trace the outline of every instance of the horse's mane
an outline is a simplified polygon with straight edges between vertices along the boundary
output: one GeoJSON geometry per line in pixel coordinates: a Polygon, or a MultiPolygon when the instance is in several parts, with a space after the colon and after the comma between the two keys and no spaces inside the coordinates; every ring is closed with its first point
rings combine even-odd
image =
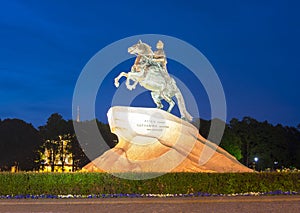
{"type": "Polygon", "coordinates": [[[153,52],[151,46],[145,43],[140,43],[144,46],[142,47],[145,47],[145,50],[147,54],[149,54],[153,55],[153,52]]]}

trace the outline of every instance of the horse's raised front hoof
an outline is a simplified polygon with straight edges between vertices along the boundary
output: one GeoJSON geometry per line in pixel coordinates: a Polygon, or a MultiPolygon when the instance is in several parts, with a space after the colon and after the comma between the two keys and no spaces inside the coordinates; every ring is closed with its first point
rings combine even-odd
{"type": "Polygon", "coordinates": [[[114,81],[116,82],[114,84],[118,89],[119,85],[119,82],[114,81]]]}

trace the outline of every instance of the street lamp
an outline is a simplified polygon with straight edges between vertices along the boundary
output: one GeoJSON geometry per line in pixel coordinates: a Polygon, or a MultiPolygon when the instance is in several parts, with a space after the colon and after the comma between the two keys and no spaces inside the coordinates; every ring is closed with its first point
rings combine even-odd
{"type": "Polygon", "coordinates": [[[256,169],[255,168],[258,161],[259,160],[258,157],[254,157],[253,168],[255,171],[256,169]]]}
{"type": "Polygon", "coordinates": [[[278,169],[278,161],[274,161],[274,168],[273,166],[274,170],[276,170],[278,169]]]}

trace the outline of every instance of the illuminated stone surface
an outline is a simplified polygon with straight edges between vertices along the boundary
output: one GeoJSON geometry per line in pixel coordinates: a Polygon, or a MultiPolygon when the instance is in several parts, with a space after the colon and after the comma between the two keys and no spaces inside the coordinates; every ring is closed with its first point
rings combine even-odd
{"type": "Polygon", "coordinates": [[[149,108],[123,107],[112,107],[108,113],[108,118],[111,131],[117,135],[119,140],[117,145],[84,167],[86,171],[128,172],[252,172],[252,170],[239,163],[233,156],[215,144],[203,138],[198,132],[197,128],[191,124],[169,113],[159,109],[149,108]],[[209,154],[213,155],[205,162],[201,163],[202,156],[209,154]]]}

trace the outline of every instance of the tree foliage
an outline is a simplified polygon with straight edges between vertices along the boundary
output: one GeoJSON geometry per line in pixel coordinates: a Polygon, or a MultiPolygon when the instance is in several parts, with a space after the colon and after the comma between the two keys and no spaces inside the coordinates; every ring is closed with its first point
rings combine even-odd
{"type": "MultiPolygon", "coordinates": [[[[80,139],[81,143],[79,143],[78,139],[74,131],[73,124],[74,124],[72,120],[67,121],[63,119],[61,115],[55,113],[50,116],[47,121],[46,125],[39,127],[40,132],[44,140],[44,144],[42,149],[46,149],[50,151],[49,161],[51,165],[51,171],[54,171],[55,166],[57,166],[57,157],[58,155],[61,165],[62,171],[64,171],[64,166],[65,158],[68,154],[72,154],[73,166],[73,171],[78,170],[76,169],[81,168],[88,163],[94,159],[89,159],[86,154],[89,149],[98,149],[91,145],[91,140],[96,140],[91,135],[87,135],[88,140],[80,139]],[[64,145],[65,141],[67,143],[64,145]]],[[[113,147],[117,138],[111,133],[108,125],[100,122],[96,119],[96,123],[101,134],[104,139],[109,147],[113,147]]],[[[86,121],[82,122],[75,122],[75,125],[78,125],[78,129],[82,132],[81,136],[88,132],[87,130],[92,124],[93,126],[94,121],[86,121]]],[[[102,154],[101,150],[95,150],[97,155],[93,157],[95,158],[102,154]]]]}
{"type": "MultiPolygon", "coordinates": [[[[274,126],[266,121],[261,122],[251,117],[245,117],[241,120],[234,118],[232,119],[229,124],[226,124],[224,134],[220,144],[219,145],[235,157],[242,163],[247,166],[252,167],[255,163],[256,169],[263,170],[268,168],[272,169],[276,169],[284,167],[293,167],[300,168],[300,127],[293,127],[283,126],[279,124],[274,126]],[[257,157],[258,161],[254,162],[254,157],[257,157]]],[[[209,134],[211,123],[211,121],[207,121],[200,119],[200,127],[199,131],[201,135],[207,138],[209,134]]]]}
{"type": "Polygon", "coordinates": [[[241,162],[245,165],[249,166],[254,163],[254,158],[257,157],[258,158],[257,167],[259,169],[287,167],[295,167],[300,168],[300,133],[297,128],[291,127],[285,127],[279,124],[275,126],[271,124],[266,121],[260,122],[250,117],[244,117],[240,122],[236,119],[232,119],[229,126],[231,133],[225,132],[224,138],[228,137],[228,134],[232,134],[236,137],[239,137],[241,141],[241,151],[242,155],[241,162]]]}
{"type": "Polygon", "coordinates": [[[38,162],[37,164],[38,156],[38,149],[42,143],[42,141],[37,130],[30,124],[18,119],[6,119],[0,122],[0,170],[8,171],[11,170],[11,167],[14,166],[18,169],[23,170],[33,170],[38,168],[38,162]]]}
{"type": "Polygon", "coordinates": [[[242,141],[240,137],[238,135],[234,134],[233,130],[228,126],[226,126],[223,138],[222,139],[220,146],[223,148],[236,158],[237,160],[241,160],[243,156],[242,155],[242,141]]]}
{"type": "Polygon", "coordinates": [[[70,134],[67,127],[67,123],[62,117],[62,116],[57,113],[53,113],[48,119],[46,125],[42,126],[39,127],[39,130],[42,137],[44,141],[44,143],[42,147],[42,151],[46,150],[45,149],[49,151],[48,160],[51,166],[51,170],[53,173],[56,163],[57,157],[58,155],[62,163],[62,169],[64,172],[64,157],[68,152],[69,144],[67,144],[67,149],[65,149],[64,142],[65,141],[70,139],[70,134]]]}

